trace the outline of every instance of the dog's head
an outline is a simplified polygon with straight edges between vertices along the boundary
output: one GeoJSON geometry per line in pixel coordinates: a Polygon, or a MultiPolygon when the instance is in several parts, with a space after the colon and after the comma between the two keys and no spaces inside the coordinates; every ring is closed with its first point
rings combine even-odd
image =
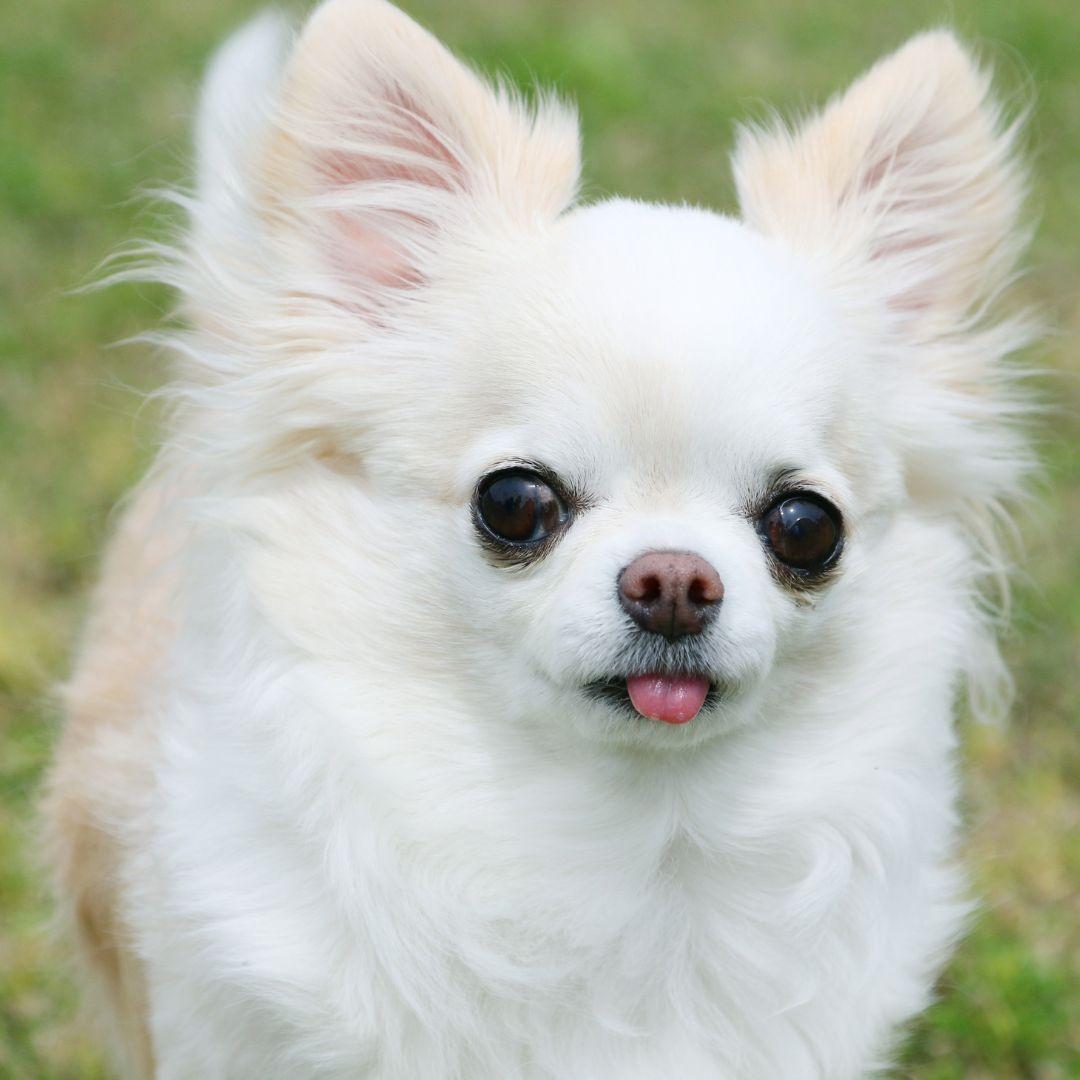
{"type": "Polygon", "coordinates": [[[225,49],[211,76],[200,128],[201,190],[181,279],[194,326],[179,439],[209,449],[217,476],[248,494],[251,580],[272,620],[305,652],[365,673],[388,703],[428,687],[514,721],[621,741],[687,745],[838,677],[855,626],[885,664],[902,662],[894,632],[956,652],[974,581],[975,540],[991,508],[1015,489],[1025,465],[1001,362],[1024,335],[1017,321],[987,322],[984,311],[1011,269],[1021,184],[984,76],[947,32],[917,37],[798,129],[744,130],[734,158],[742,221],[700,210],[615,201],[575,207],[579,141],[573,115],[551,98],[527,108],[514,94],[489,87],[398,11],[385,3],[331,0],[312,17],[278,75],[274,27],[258,23],[225,49]]]}

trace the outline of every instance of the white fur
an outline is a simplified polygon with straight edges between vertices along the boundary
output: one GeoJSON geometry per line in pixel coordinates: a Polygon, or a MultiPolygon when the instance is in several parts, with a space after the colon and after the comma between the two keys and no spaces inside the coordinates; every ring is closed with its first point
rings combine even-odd
{"type": "Polygon", "coordinates": [[[265,21],[228,44],[212,71],[199,125],[200,170],[188,241],[159,274],[179,286],[192,329],[180,338],[175,418],[158,472],[185,472],[197,494],[173,510],[193,533],[181,556],[176,638],[157,694],[154,814],[126,872],[126,908],[148,976],[151,1030],[161,1079],[259,1077],[486,1078],[859,1077],[886,1063],[900,1026],[923,1007],[968,908],[955,857],[954,699],[965,672],[991,702],[998,665],[980,596],[995,563],[994,509],[1016,494],[1028,464],[1004,358],[1025,338],[1020,321],[988,318],[1012,258],[1021,184],[983,76],[947,32],[918,37],[797,131],[744,132],[735,160],[745,223],[698,210],[617,201],[574,207],[578,136],[568,109],[546,97],[533,110],[484,84],[386,3],[331,0],[315,14],[279,73],[285,31],[265,21]],[[700,552],[721,572],[728,593],[709,641],[710,665],[732,688],[722,705],[683,728],[627,719],[578,689],[615,668],[631,629],[615,601],[614,576],[635,554],[665,546],[700,552]],[[468,504],[477,478],[501,461],[539,460],[589,494],[592,504],[545,559],[526,570],[493,566],[475,539],[468,504]],[[836,579],[803,600],[778,583],[746,511],[778,467],[792,468],[844,510],[848,542],[836,579]]]}

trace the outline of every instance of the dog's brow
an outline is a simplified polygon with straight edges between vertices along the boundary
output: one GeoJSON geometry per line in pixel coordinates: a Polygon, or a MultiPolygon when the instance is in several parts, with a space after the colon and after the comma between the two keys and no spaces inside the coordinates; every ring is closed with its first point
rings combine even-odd
{"type": "Polygon", "coordinates": [[[773,470],[770,474],[768,482],[768,488],[774,491],[786,487],[799,480],[802,474],[800,470],[793,466],[782,466],[773,470]]]}

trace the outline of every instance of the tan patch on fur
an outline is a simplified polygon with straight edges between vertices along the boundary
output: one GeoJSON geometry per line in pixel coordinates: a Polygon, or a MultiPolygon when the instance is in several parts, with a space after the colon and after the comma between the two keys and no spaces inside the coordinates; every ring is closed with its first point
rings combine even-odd
{"type": "Polygon", "coordinates": [[[48,856],[53,868],[61,920],[76,949],[86,981],[85,1001],[108,1034],[124,1073],[136,1077],[152,1077],[154,1065],[148,1026],[145,978],[122,902],[123,885],[144,829],[152,793],[151,780],[156,732],[150,705],[172,629],[169,607],[173,577],[172,562],[181,542],[177,531],[165,525],[178,494],[175,485],[159,479],[143,488],[130,506],[109,549],[72,678],[62,693],[68,720],[57,748],[43,806],[48,856]]]}

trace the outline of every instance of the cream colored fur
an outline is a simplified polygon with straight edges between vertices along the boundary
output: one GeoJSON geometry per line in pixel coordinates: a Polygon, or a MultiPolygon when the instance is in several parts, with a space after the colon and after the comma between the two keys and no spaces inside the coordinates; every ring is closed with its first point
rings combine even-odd
{"type": "Polygon", "coordinates": [[[167,338],[177,357],[172,415],[158,462],[115,536],[66,697],[68,716],[45,802],[60,901],[125,1075],[176,1080],[249,1077],[642,1080],[661,1077],[852,1078],[885,1066],[905,1023],[923,1007],[970,908],[955,856],[954,701],[966,681],[981,712],[1002,707],[1004,679],[986,606],[987,586],[1002,569],[996,523],[1030,468],[1009,356],[1030,333],[999,301],[1016,253],[1022,187],[1013,140],[971,55],[946,31],[918,36],[800,127],[744,130],[734,158],[743,219],[617,200],[577,206],[578,146],[573,112],[549,96],[529,105],[480,79],[395,8],[376,0],[328,0],[298,36],[266,16],[225,46],[209,73],[198,126],[198,183],[182,244],[154,251],[150,275],[177,288],[188,329],[167,338]],[[588,682],[622,671],[639,642],[614,596],[617,572],[641,552],[667,548],[699,552],[724,578],[724,607],[695,654],[724,689],[720,701],[680,728],[634,717],[582,692],[588,682]],[[515,570],[490,560],[474,531],[470,503],[478,479],[502,463],[537,460],[583,494],[579,514],[545,559],[515,570]],[[842,509],[847,539],[835,575],[814,591],[785,586],[754,529],[754,513],[782,469],[842,509]]]}

